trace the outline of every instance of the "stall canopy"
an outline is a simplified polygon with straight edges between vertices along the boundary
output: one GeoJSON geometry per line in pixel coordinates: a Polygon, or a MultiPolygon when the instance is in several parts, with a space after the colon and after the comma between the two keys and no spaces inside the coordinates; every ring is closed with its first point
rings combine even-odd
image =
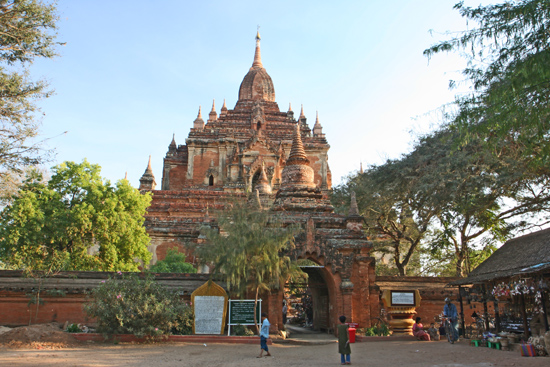
{"type": "Polygon", "coordinates": [[[519,275],[529,275],[550,273],[550,229],[546,229],[509,240],[486,260],[470,273],[467,277],[453,281],[449,285],[457,285],[478,284],[503,278],[507,278],[519,275]]]}

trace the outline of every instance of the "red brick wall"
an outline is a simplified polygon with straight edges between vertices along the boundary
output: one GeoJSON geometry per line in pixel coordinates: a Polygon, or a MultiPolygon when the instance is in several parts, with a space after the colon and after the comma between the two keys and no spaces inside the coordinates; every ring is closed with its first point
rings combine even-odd
{"type": "Polygon", "coordinates": [[[33,304],[29,305],[30,298],[25,295],[25,292],[12,292],[0,291],[0,325],[9,326],[9,327],[41,323],[58,322],[63,323],[68,320],[71,323],[84,323],[89,321],[83,311],[82,305],[86,302],[84,294],[72,294],[61,297],[55,297],[47,296],[41,297],[43,304],[39,305],[37,313],[37,305],[33,304]]]}

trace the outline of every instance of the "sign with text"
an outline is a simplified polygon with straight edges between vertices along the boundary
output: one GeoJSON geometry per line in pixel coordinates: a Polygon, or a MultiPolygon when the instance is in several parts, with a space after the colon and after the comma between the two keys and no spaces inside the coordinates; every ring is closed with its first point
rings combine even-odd
{"type": "Polygon", "coordinates": [[[220,334],[220,330],[223,330],[223,322],[225,297],[221,296],[195,296],[194,301],[195,329],[195,334],[220,334]]]}
{"type": "MultiPolygon", "coordinates": [[[[229,300],[229,325],[235,325],[239,324],[242,325],[254,325],[254,300],[229,300]]],[[[256,311],[257,318],[257,322],[261,324],[261,300],[258,300],[256,311]]]]}
{"type": "Polygon", "coordinates": [[[191,296],[194,312],[194,319],[193,330],[194,334],[223,334],[225,326],[227,307],[227,302],[228,298],[224,289],[211,281],[209,281],[195,290],[191,296]]]}
{"type": "Polygon", "coordinates": [[[391,291],[391,306],[414,306],[416,305],[415,300],[415,292],[413,291],[391,291]]]}

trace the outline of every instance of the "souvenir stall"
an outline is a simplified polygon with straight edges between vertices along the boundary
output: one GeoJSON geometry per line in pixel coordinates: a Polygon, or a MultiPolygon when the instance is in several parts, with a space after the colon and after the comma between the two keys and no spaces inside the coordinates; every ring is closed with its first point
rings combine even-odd
{"type": "Polygon", "coordinates": [[[550,281],[550,228],[509,240],[490,257],[465,278],[454,281],[449,285],[460,286],[460,306],[462,317],[468,310],[468,306],[480,301],[482,305],[481,309],[473,309],[472,316],[474,322],[469,325],[463,325],[464,336],[474,341],[478,344],[507,349],[511,343],[517,342],[532,345],[535,354],[546,355],[550,346],[549,318],[550,302],[548,297],[550,281]]]}

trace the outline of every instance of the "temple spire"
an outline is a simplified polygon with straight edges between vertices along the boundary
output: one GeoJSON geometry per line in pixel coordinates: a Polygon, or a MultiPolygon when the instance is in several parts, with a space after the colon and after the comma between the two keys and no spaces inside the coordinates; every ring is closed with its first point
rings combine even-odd
{"type": "Polygon", "coordinates": [[[301,110],[300,114],[299,119],[305,118],[303,107],[303,103],[301,106],[301,110]]]}
{"type": "Polygon", "coordinates": [[[155,178],[153,174],[151,162],[151,154],[149,157],[148,165],[144,173],[140,179],[140,183],[139,190],[155,190],[156,184],[155,178]]]}
{"type": "Polygon", "coordinates": [[[202,118],[201,110],[201,106],[199,106],[198,116],[197,117],[194,121],[194,128],[197,129],[203,129],[204,127],[204,121],[202,118]]]}
{"type": "Polygon", "coordinates": [[[350,217],[355,216],[359,216],[359,213],[356,199],[356,195],[354,191],[352,191],[351,194],[351,198],[349,214],[350,217]]]}
{"type": "Polygon", "coordinates": [[[299,124],[296,124],[293,139],[290,153],[286,165],[299,164],[305,165],[309,165],[309,159],[308,159],[304,149],[301,137],[300,126],[299,124]]]}
{"type": "Polygon", "coordinates": [[[253,64],[252,63],[252,68],[263,68],[262,61],[261,62],[260,42],[261,38],[259,33],[259,29],[258,29],[256,37],[256,46],[253,64]]]}

